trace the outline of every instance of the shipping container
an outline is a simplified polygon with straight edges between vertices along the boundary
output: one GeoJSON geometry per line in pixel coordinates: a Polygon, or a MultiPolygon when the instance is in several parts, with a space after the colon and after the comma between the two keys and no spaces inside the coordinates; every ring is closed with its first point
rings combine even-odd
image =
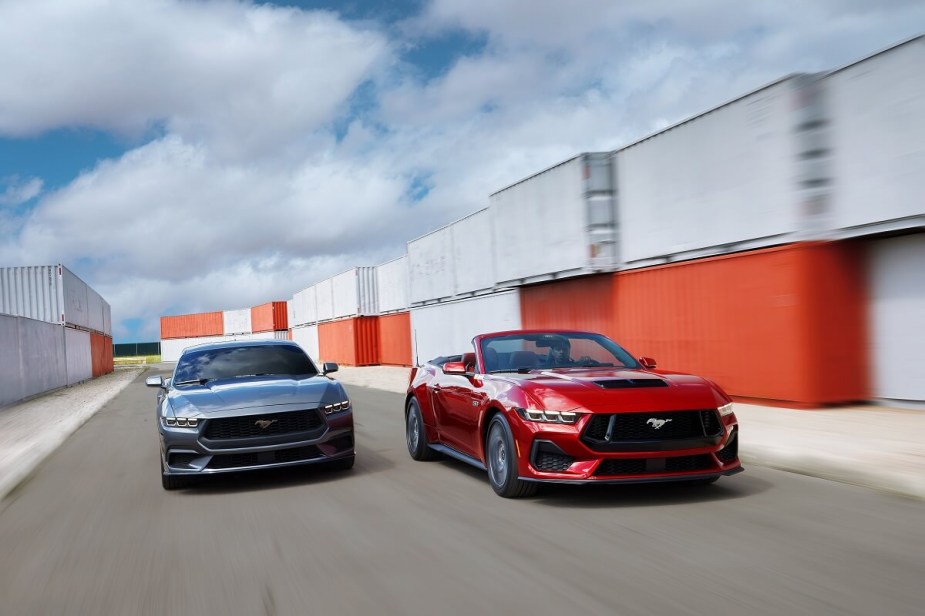
{"type": "Polygon", "coordinates": [[[201,313],[182,315],[164,316],[160,317],[161,327],[161,339],[188,338],[215,336],[221,336],[224,332],[223,316],[222,312],[201,313]]]}
{"type": "Polygon", "coordinates": [[[252,312],[250,308],[244,309],[223,311],[223,334],[229,335],[252,332],[252,312]]]}
{"type": "Polygon", "coordinates": [[[615,315],[613,301],[613,287],[616,280],[611,274],[603,274],[572,278],[520,288],[521,323],[524,329],[544,329],[548,328],[584,330],[598,332],[612,331],[615,315]]]}
{"type": "Polygon", "coordinates": [[[247,334],[231,335],[227,336],[223,335],[196,337],[164,339],[160,340],[161,356],[161,361],[166,362],[176,362],[179,358],[183,350],[189,347],[198,345],[229,341],[264,340],[271,340],[277,338],[277,332],[268,331],[247,334]]]}
{"type": "Polygon", "coordinates": [[[813,226],[813,211],[805,211],[805,201],[824,202],[827,194],[825,160],[827,152],[824,109],[819,93],[819,80],[812,76],[798,75],[788,77],[616,151],[617,205],[621,261],[641,265],[736,251],[792,241],[813,226]],[[814,139],[823,140],[815,150],[808,144],[814,139]]]}
{"type": "Polygon", "coordinates": [[[379,336],[378,317],[356,317],[318,324],[319,354],[322,362],[334,362],[350,366],[363,366],[379,364],[379,336]]]}
{"type": "Polygon", "coordinates": [[[376,281],[379,299],[379,307],[380,315],[399,311],[406,311],[410,306],[410,285],[409,258],[407,254],[376,267],[376,281]]]}
{"type": "Polygon", "coordinates": [[[331,278],[331,288],[333,300],[333,318],[340,318],[354,316],[374,316],[378,314],[378,298],[375,267],[356,267],[331,278]]]}
{"type": "Polygon", "coordinates": [[[94,378],[94,366],[91,345],[91,333],[66,326],[64,330],[66,373],[66,385],[72,385],[94,378]]]}
{"type": "Polygon", "coordinates": [[[496,286],[521,284],[598,271],[610,271],[617,265],[617,238],[612,155],[608,153],[584,153],[490,195],[490,210],[496,286]]]}
{"type": "Polygon", "coordinates": [[[466,299],[411,308],[412,345],[415,363],[419,365],[438,356],[464,353],[472,350],[471,341],[474,336],[480,333],[521,328],[519,292],[515,289],[466,299]]]}
{"type": "Polygon", "coordinates": [[[412,305],[452,297],[455,293],[456,284],[454,279],[455,271],[453,260],[452,232],[450,226],[445,226],[408,242],[407,246],[410,281],[410,299],[412,305]]]}
{"type": "Polygon", "coordinates": [[[290,319],[290,326],[295,327],[308,324],[315,324],[318,320],[318,310],[316,300],[317,293],[316,286],[313,285],[294,294],[293,298],[289,301],[290,319]]]}
{"type": "Polygon", "coordinates": [[[93,377],[98,377],[113,372],[114,368],[112,338],[104,335],[93,332],[90,336],[91,357],[93,377]]]}
{"type": "Polygon", "coordinates": [[[411,366],[413,361],[412,352],[410,312],[400,312],[379,317],[379,329],[380,363],[388,365],[411,366]]]}
{"type": "Polygon", "coordinates": [[[90,288],[79,278],[62,265],[34,266],[0,268],[0,313],[28,318],[61,325],[70,325],[85,329],[111,334],[111,320],[110,307],[97,292],[90,288]]]}
{"type": "Polygon", "coordinates": [[[489,209],[486,208],[453,223],[450,227],[452,238],[451,248],[454,273],[454,295],[458,297],[492,290],[496,281],[494,261],[492,257],[494,253],[491,215],[489,209]]]}
{"type": "Polygon", "coordinates": [[[888,399],[893,404],[910,402],[925,405],[925,329],[923,323],[925,309],[925,232],[912,235],[874,240],[869,247],[869,264],[871,307],[871,337],[870,344],[873,367],[873,394],[875,398],[888,399]]]}
{"type": "Polygon", "coordinates": [[[251,308],[251,323],[253,332],[279,331],[288,329],[288,317],[287,302],[283,301],[273,301],[251,308]]]}
{"type": "Polygon", "coordinates": [[[329,278],[319,282],[315,285],[316,295],[316,301],[317,319],[319,322],[333,319],[335,314],[334,305],[334,300],[332,284],[332,279],[329,278]]]}
{"type": "Polygon", "coordinates": [[[833,226],[858,234],[925,226],[925,112],[925,35],[919,37],[831,73],[823,80],[827,90],[832,126],[833,226]]]}
{"type": "Polygon", "coordinates": [[[319,342],[318,325],[306,325],[304,326],[295,327],[290,330],[291,340],[299,344],[320,368],[319,342]]]}
{"type": "Polygon", "coordinates": [[[701,375],[715,380],[731,395],[786,403],[798,406],[814,406],[863,400],[869,397],[867,349],[867,298],[862,249],[853,243],[807,243],[617,273],[613,298],[615,316],[610,335],[637,356],[655,356],[660,368],[701,375]]]}

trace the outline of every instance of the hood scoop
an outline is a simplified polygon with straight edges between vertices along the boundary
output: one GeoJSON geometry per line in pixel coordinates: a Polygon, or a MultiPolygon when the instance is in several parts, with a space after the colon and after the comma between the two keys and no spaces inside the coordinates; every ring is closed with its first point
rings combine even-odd
{"type": "Polygon", "coordinates": [[[649,388],[668,387],[668,383],[662,379],[654,378],[642,378],[638,379],[618,379],[598,380],[592,382],[603,389],[624,389],[649,388]]]}

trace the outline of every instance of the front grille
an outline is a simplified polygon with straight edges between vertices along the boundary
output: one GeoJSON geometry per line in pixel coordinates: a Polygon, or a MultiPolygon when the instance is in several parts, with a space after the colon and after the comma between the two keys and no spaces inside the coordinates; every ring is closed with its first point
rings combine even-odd
{"type": "Polygon", "coordinates": [[[572,457],[564,454],[547,452],[543,451],[537,451],[534,461],[534,466],[537,470],[550,472],[561,471],[566,471],[574,461],[572,457]]]}
{"type": "Polygon", "coordinates": [[[594,415],[585,430],[584,438],[593,441],[616,443],[624,441],[640,441],[706,437],[717,435],[722,430],[714,410],[691,411],[678,411],[604,414],[594,415]],[[613,417],[613,424],[609,441],[606,437],[613,417]]]}
{"type": "Polygon", "coordinates": [[[215,440],[223,440],[262,437],[295,433],[310,432],[323,427],[324,423],[320,415],[316,409],[303,410],[259,415],[253,415],[223,418],[208,420],[204,433],[204,438],[215,440]],[[261,427],[258,422],[271,422],[266,428],[261,427]]]}
{"type": "Polygon", "coordinates": [[[724,464],[728,464],[736,460],[738,456],[738,443],[737,434],[734,434],[731,438],[729,443],[722,449],[716,453],[717,458],[724,464]]]}
{"type": "Polygon", "coordinates": [[[608,459],[603,460],[594,473],[594,476],[655,474],[712,470],[714,465],[710,456],[705,454],[690,456],[681,456],[665,458],[608,459]]]}
{"type": "Polygon", "coordinates": [[[214,455],[207,467],[211,469],[223,469],[236,468],[311,460],[322,456],[320,450],[315,446],[300,447],[266,452],[235,454],[214,455]]]}

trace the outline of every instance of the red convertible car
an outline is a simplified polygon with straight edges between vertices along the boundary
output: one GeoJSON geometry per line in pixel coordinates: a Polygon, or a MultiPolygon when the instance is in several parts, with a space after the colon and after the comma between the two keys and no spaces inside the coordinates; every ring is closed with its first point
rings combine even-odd
{"type": "Polygon", "coordinates": [[[474,352],[438,358],[412,370],[405,407],[407,447],[412,458],[425,461],[444,454],[486,470],[495,493],[508,498],[530,496],[541,482],[578,483],[607,483],[677,481],[708,483],[743,470],[738,458],[737,422],[729,396],[716,384],[702,377],[656,370],[654,359],[635,358],[608,338],[591,332],[548,330],[518,330],[479,335],[473,339],[474,352]]]}

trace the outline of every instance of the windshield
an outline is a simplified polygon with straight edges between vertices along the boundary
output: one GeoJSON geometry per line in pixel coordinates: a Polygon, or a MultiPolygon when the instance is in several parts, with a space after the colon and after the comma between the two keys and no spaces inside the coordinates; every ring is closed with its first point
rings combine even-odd
{"type": "Polygon", "coordinates": [[[514,334],[503,336],[486,338],[481,341],[481,350],[486,372],[526,371],[535,369],[611,367],[628,368],[639,368],[638,364],[629,353],[607,338],[599,334],[564,332],[514,334]]]}
{"type": "Polygon", "coordinates": [[[186,352],[182,355],[176,368],[173,383],[177,385],[207,382],[211,380],[249,376],[278,375],[305,377],[317,375],[317,370],[305,353],[299,347],[286,345],[268,345],[266,346],[244,346],[186,352]]]}

